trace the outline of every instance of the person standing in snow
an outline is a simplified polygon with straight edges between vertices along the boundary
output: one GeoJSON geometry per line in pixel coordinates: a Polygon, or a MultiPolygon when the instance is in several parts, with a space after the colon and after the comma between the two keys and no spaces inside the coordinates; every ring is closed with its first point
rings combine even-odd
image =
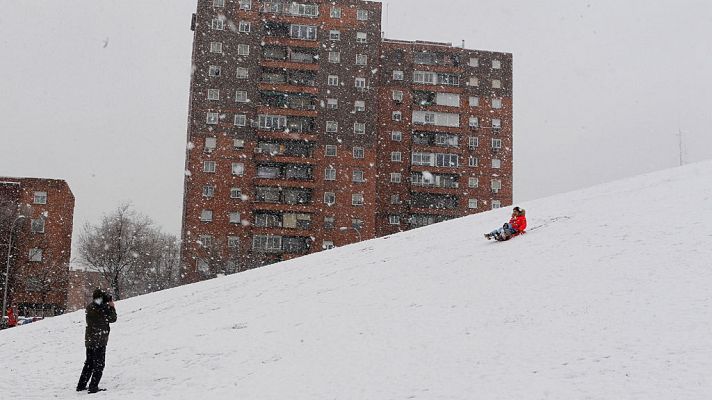
{"type": "Polygon", "coordinates": [[[17,319],[14,313],[13,307],[9,307],[7,310],[8,324],[8,328],[11,328],[17,326],[17,319]]]}
{"type": "Polygon", "coordinates": [[[110,324],[117,321],[117,316],[112,297],[100,289],[96,289],[93,294],[93,301],[86,308],[86,321],[87,325],[85,333],[86,359],[76,391],[83,391],[88,389],[89,394],[106,390],[98,388],[104,370],[106,349],[110,331],[110,324]]]}
{"type": "Polygon", "coordinates": [[[526,214],[525,210],[515,206],[510,221],[501,228],[484,235],[486,239],[490,240],[494,238],[498,240],[507,240],[513,236],[524,232],[527,226],[526,214]]]}

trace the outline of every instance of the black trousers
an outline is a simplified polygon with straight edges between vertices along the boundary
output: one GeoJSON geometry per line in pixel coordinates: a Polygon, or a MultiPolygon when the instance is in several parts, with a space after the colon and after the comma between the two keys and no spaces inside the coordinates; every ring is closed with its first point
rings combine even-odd
{"type": "Polygon", "coordinates": [[[77,388],[78,389],[84,390],[91,379],[91,383],[89,385],[89,389],[94,389],[98,388],[104,370],[105,362],[106,347],[86,348],[86,359],[77,388]]]}

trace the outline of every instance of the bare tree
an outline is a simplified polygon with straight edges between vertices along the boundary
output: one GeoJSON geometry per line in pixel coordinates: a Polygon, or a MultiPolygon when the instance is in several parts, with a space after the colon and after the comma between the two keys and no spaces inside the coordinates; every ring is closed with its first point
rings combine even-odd
{"type": "Polygon", "coordinates": [[[87,224],[79,239],[79,251],[81,260],[90,268],[101,273],[107,284],[112,289],[116,299],[124,298],[147,293],[174,285],[175,280],[166,278],[165,269],[170,270],[169,275],[173,274],[172,269],[176,268],[174,259],[177,245],[175,239],[161,233],[154,225],[151,219],[138,213],[129,205],[122,205],[109,215],[105,215],[97,225],[87,224]]]}

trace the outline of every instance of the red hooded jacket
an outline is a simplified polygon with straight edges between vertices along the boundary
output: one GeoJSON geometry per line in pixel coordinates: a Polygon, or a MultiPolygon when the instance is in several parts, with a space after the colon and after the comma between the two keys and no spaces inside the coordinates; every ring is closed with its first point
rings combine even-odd
{"type": "Polygon", "coordinates": [[[15,327],[17,324],[17,320],[15,316],[12,308],[9,308],[7,313],[8,319],[8,326],[11,327],[15,327]]]}
{"type": "Polygon", "coordinates": [[[511,226],[518,232],[524,232],[527,226],[527,223],[526,216],[522,214],[521,214],[516,217],[513,217],[510,221],[510,226],[511,226]]]}

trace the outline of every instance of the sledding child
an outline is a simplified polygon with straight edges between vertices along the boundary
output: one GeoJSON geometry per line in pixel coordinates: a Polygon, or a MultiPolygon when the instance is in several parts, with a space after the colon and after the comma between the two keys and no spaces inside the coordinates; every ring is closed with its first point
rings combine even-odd
{"type": "Polygon", "coordinates": [[[509,222],[503,225],[503,227],[484,235],[486,239],[490,240],[494,238],[494,239],[502,241],[507,240],[514,236],[524,232],[527,226],[526,214],[525,210],[519,207],[515,207],[513,210],[512,216],[509,222]]]}

